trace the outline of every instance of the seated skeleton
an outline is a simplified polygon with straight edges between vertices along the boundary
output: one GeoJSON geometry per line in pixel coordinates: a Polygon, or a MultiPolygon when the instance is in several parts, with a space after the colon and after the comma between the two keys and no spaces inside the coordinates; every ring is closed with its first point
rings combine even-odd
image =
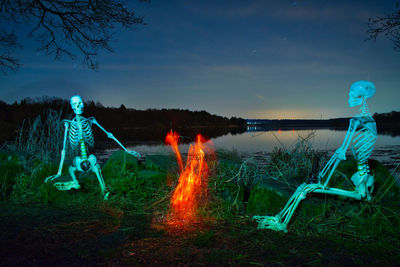
{"type": "Polygon", "coordinates": [[[318,175],[318,182],[312,183],[305,183],[299,186],[295,192],[288,201],[286,205],[281,212],[274,216],[254,216],[253,219],[257,220],[259,229],[270,229],[287,232],[287,226],[294,212],[301,200],[305,199],[308,193],[319,193],[343,196],[353,198],[359,200],[364,199],[371,200],[371,194],[373,190],[374,179],[370,172],[368,164],[368,160],[373,150],[374,144],[377,138],[377,132],[375,122],[368,110],[366,99],[372,97],[375,92],[375,87],[371,82],[365,81],[358,81],[351,86],[349,94],[349,106],[352,107],[361,105],[360,113],[350,120],[350,124],[342,145],[335,152],[322,170],[318,175]],[[355,187],[355,191],[349,191],[341,189],[329,187],[329,182],[340,161],[346,160],[346,152],[350,146],[358,165],[358,171],[352,175],[351,180],[355,187]],[[323,178],[326,181],[322,182],[323,178]]]}
{"type": "Polygon", "coordinates": [[[127,152],[136,157],[141,157],[141,155],[134,151],[129,151],[116,139],[112,133],[106,131],[93,117],[87,118],[82,116],[84,104],[80,96],[73,96],[70,100],[71,106],[76,116],[71,120],[64,120],[65,131],[64,134],[63,148],[61,152],[61,158],[57,174],[46,178],[45,182],[53,180],[61,176],[62,169],[65,157],[66,147],[68,143],[74,150],[77,150],[79,155],[74,158],[73,165],[69,167],[69,173],[73,181],[63,182],[57,182],[53,184],[57,189],[62,190],[79,189],[80,187],[75,174],[77,172],[86,172],[90,171],[95,173],[100,185],[102,192],[104,195],[104,199],[108,198],[109,193],[106,188],[99,164],[97,164],[97,158],[92,154],[88,155],[88,146],[91,147],[94,145],[94,137],[92,131],[92,125],[94,124],[107,134],[108,138],[112,139],[127,152]]]}

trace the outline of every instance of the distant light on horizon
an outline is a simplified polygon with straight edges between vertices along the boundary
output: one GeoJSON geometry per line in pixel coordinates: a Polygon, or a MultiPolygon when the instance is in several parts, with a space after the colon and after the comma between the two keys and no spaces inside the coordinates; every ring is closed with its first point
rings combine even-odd
{"type": "Polygon", "coordinates": [[[332,110],[328,109],[327,110],[309,109],[273,109],[269,110],[268,109],[264,110],[261,110],[250,112],[248,119],[328,119],[340,116],[337,111],[332,110]]]}

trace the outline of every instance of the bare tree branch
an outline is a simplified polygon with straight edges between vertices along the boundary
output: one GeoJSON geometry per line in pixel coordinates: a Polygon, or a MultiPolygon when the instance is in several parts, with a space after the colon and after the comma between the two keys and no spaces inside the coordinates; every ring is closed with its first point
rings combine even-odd
{"type": "MultiPolygon", "coordinates": [[[[134,11],[126,6],[123,0],[0,0],[0,22],[6,23],[15,28],[21,27],[30,28],[27,38],[31,38],[39,42],[40,46],[37,49],[47,55],[53,55],[56,60],[68,57],[74,60],[81,56],[84,64],[88,67],[94,70],[98,70],[98,63],[96,58],[100,50],[113,51],[110,45],[113,35],[112,31],[118,26],[128,29],[133,29],[136,24],[145,25],[143,17],[136,15],[134,11]]],[[[0,40],[2,47],[10,47],[8,42],[0,40]]],[[[141,2],[150,2],[147,0],[138,0],[141,2]]],[[[10,53],[7,53],[8,57],[3,57],[10,59],[10,53]]],[[[15,35],[15,44],[17,44],[17,40],[15,35]]]]}
{"type": "Polygon", "coordinates": [[[370,36],[366,40],[372,40],[376,41],[377,37],[382,34],[392,41],[394,45],[395,50],[400,50],[400,9],[399,2],[396,2],[396,11],[383,17],[370,18],[368,22],[368,28],[367,32],[370,36]]]}
{"type": "Polygon", "coordinates": [[[8,33],[4,31],[0,31],[0,69],[3,74],[5,74],[9,71],[13,71],[13,72],[17,71],[20,66],[19,60],[12,56],[12,53],[14,49],[19,47],[16,36],[12,31],[12,33],[8,33]]]}

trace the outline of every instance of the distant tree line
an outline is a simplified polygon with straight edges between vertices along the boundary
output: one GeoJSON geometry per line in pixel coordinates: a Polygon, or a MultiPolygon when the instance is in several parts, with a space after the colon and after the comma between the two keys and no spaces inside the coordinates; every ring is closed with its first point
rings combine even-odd
{"type": "Polygon", "coordinates": [[[378,132],[384,134],[389,134],[393,136],[397,136],[400,135],[400,112],[396,111],[390,111],[392,112],[384,113],[375,113],[373,116],[377,123],[378,132]]]}
{"type": "MultiPolygon", "coordinates": [[[[381,134],[388,134],[393,136],[397,136],[400,135],[400,112],[394,111],[390,111],[392,112],[384,113],[374,113],[373,116],[374,120],[376,121],[378,133],[381,134]]],[[[331,119],[331,125],[336,129],[341,129],[339,130],[347,129],[351,118],[339,118],[335,119],[331,119]]]]}
{"type": "Polygon", "coordinates": [[[400,111],[390,111],[392,112],[384,113],[375,113],[373,116],[375,120],[380,122],[384,125],[388,127],[400,127],[400,111]]]}
{"type": "MultiPolygon", "coordinates": [[[[244,127],[247,122],[243,119],[234,117],[228,118],[211,114],[205,111],[192,111],[180,109],[155,109],[139,110],[127,108],[122,104],[119,108],[109,107],[104,107],[101,103],[92,101],[85,102],[84,117],[95,117],[98,122],[105,128],[111,131],[118,131],[127,139],[129,130],[137,132],[141,131],[146,132],[144,129],[149,128],[159,131],[162,129],[162,136],[166,129],[171,129],[206,128],[211,126],[216,127],[227,128],[244,127]]],[[[18,132],[21,126],[24,121],[33,121],[39,114],[44,122],[49,110],[54,110],[62,113],[62,118],[71,119],[74,115],[68,100],[57,98],[43,97],[35,99],[27,98],[12,104],[8,104],[0,100],[0,122],[1,126],[0,137],[0,142],[14,138],[18,132]]]]}

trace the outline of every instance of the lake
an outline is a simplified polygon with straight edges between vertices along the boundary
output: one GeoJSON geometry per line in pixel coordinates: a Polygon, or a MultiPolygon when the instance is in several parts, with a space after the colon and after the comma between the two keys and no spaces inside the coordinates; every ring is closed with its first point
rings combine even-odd
{"type": "MultiPolygon", "coordinates": [[[[333,152],[341,145],[346,134],[346,131],[342,131],[327,129],[315,129],[313,130],[285,130],[269,131],[265,130],[255,131],[249,131],[237,134],[233,134],[229,133],[222,136],[210,138],[216,149],[220,149],[235,150],[244,156],[257,154],[258,155],[268,155],[276,147],[280,147],[284,146],[288,149],[292,148],[299,138],[306,138],[311,135],[310,141],[315,149],[329,151],[333,152]]],[[[400,136],[393,136],[380,134],[377,140],[374,151],[371,157],[392,166],[399,162],[400,148],[400,136]]],[[[128,146],[128,148],[136,151],[144,155],[157,154],[166,154],[172,152],[170,147],[166,146],[161,142],[150,143],[128,146]]],[[[118,148],[109,148],[102,151],[100,157],[105,158],[118,148]]],[[[184,155],[188,150],[189,144],[180,144],[180,150],[184,155]]]]}

